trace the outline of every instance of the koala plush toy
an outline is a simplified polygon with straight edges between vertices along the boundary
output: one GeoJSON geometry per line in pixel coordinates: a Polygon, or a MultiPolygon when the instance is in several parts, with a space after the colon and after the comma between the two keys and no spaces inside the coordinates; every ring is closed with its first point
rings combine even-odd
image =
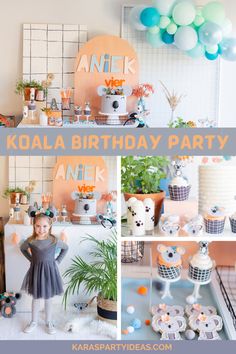
{"type": "Polygon", "coordinates": [[[192,305],[187,305],[185,308],[185,312],[188,317],[193,316],[197,317],[200,315],[210,316],[218,314],[215,308],[216,307],[210,306],[204,306],[200,304],[194,304],[192,305]]]}
{"type": "Polygon", "coordinates": [[[160,318],[160,317],[164,315],[168,315],[172,317],[177,316],[183,316],[184,314],[184,310],[182,306],[174,305],[173,306],[164,304],[160,304],[152,306],[151,311],[152,316],[156,316],[160,318]]]}
{"type": "Polygon", "coordinates": [[[152,327],[155,332],[160,332],[161,334],[161,340],[182,340],[180,333],[181,332],[185,331],[186,327],[186,322],[184,317],[182,316],[177,316],[173,317],[166,314],[160,317],[154,316],[152,320],[152,327]]]}
{"type": "Polygon", "coordinates": [[[223,325],[222,319],[221,317],[216,315],[208,316],[204,315],[200,315],[197,317],[193,315],[189,319],[189,325],[192,330],[199,332],[199,335],[198,340],[221,340],[221,338],[217,332],[218,332],[222,329],[223,325]]]}

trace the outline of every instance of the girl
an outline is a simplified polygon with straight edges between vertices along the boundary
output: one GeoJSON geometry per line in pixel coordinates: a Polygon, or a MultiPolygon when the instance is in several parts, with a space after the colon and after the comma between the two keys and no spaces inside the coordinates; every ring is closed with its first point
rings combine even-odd
{"type": "Polygon", "coordinates": [[[29,216],[34,217],[33,226],[33,235],[26,240],[21,246],[21,251],[26,258],[30,261],[30,267],[26,275],[22,285],[22,290],[24,290],[32,296],[32,317],[31,321],[24,330],[25,333],[30,333],[37,327],[40,308],[40,299],[45,299],[45,304],[46,328],[47,334],[55,334],[56,332],[52,320],[52,299],[55,295],[59,295],[63,293],[62,281],[58,269],[58,265],[65,256],[68,250],[68,246],[63,242],[59,240],[53,235],[51,233],[53,213],[48,211],[37,214],[34,210],[29,216]],[[55,252],[57,248],[60,248],[60,253],[55,260],[55,252]]]}

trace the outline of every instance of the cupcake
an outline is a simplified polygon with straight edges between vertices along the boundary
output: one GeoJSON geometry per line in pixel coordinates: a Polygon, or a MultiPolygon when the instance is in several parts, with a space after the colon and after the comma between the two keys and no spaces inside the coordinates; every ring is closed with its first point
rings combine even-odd
{"type": "Polygon", "coordinates": [[[191,187],[188,182],[184,177],[180,176],[175,176],[172,180],[168,187],[170,196],[170,199],[176,201],[183,201],[188,199],[191,187]]]}
{"type": "Polygon", "coordinates": [[[199,250],[191,259],[189,265],[189,269],[188,274],[189,278],[193,280],[193,281],[202,282],[206,282],[210,280],[213,268],[213,262],[211,258],[209,257],[208,252],[208,243],[206,242],[200,242],[199,250]]]}
{"type": "Polygon", "coordinates": [[[223,233],[225,222],[224,208],[220,208],[217,206],[212,207],[209,211],[205,213],[204,218],[205,229],[206,233],[213,234],[219,234],[223,233]]]}
{"type": "Polygon", "coordinates": [[[162,244],[158,245],[157,249],[160,254],[158,257],[157,263],[158,271],[159,276],[164,280],[167,279],[171,280],[179,278],[181,273],[182,265],[182,261],[181,256],[185,253],[185,249],[181,247],[175,246],[166,246],[162,244]]]}
{"type": "Polygon", "coordinates": [[[228,219],[230,220],[231,230],[233,233],[236,233],[236,213],[235,213],[228,219]]]}

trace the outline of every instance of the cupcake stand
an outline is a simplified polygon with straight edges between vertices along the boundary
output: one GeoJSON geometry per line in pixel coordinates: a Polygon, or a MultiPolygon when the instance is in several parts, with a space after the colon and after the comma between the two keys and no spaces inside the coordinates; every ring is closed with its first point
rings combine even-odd
{"type": "MultiPolygon", "coordinates": [[[[147,326],[144,322],[148,320],[152,321],[151,310],[153,305],[163,304],[175,306],[181,306],[184,308],[188,304],[186,300],[189,296],[198,296],[198,289],[200,282],[194,282],[195,286],[193,292],[193,282],[190,281],[189,270],[183,269],[181,272],[181,278],[172,283],[168,281],[168,287],[171,283],[171,295],[166,290],[166,286],[161,285],[159,281],[162,280],[159,275],[156,264],[152,264],[152,242],[145,242],[144,255],[142,259],[137,262],[131,263],[122,263],[121,269],[122,275],[122,311],[121,316],[122,322],[121,326],[122,330],[130,326],[131,321],[135,318],[140,320],[142,324],[140,329],[136,330],[133,333],[121,335],[123,340],[156,340],[160,339],[160,333],[154,332],[151,325],[147,326]],[[138,295],[137,288],[146,286],[148,292],[146,296],[138,295]],[[135,308],[134,314],[128,314],[126,308],[131,305],[135,308]]],[[[216,270],[212,271],[211,280],[207,281],[205,285],[201,282],[201,299],[195,299],[195,303],[197,302],[204,306],[211,306],[215,307],[218,315],[222,317],[223,323],[223,328],[219,333],[221,339],[236,339],[236,317],[229,309],[220,283],[216,270]]],[[[185,339],[185,333],[181,333],[182,339],[185,339]]],[[[196,333],[195,340],[199,337],[196,333]]],[[[201,243],[199,249],[201,249],[201,243]]]]}

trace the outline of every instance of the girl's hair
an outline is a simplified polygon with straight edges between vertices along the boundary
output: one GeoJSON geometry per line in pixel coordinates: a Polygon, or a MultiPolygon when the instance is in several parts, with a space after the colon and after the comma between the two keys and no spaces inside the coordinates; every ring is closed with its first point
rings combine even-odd
{"type": "Polygon", "coordinates": [[[28,240],[29,243],[37,238],[37,235],[35,231],[35,225],[38,220],[43,219],[47,219],[48,224],[50,225],[49,233],[49,237],[47,238],[51,238],[54,244],[57,240],[55,236],[51,233],[52,225],[52,218],[42,213],[37,215],[33,218],[33,232],[32,236],[29,237],[28,240]]]}

